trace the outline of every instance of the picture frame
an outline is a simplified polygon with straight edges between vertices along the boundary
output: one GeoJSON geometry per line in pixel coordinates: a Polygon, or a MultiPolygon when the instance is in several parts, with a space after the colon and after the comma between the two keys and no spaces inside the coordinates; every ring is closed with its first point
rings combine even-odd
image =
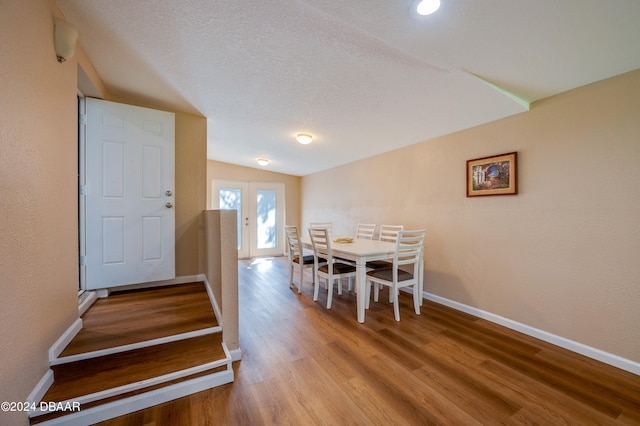
{"type": "Polygon", "coordinates": [[[518,180],[517,151],[503,154],[469,160],[466,162],[467,166],[467,197],[502,195],[518,195],[518,180]]]}

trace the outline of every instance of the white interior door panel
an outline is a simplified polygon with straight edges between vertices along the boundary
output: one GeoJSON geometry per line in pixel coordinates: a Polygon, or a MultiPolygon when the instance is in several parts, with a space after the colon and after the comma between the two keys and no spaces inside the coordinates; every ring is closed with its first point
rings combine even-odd
{"type": "Polygon", "coordinates": [[[93,99],[86,99],[86,178],[84,190],[85,201],[86,251],[86,289],[108,288],[130,284],[165,280],[175,278],[175,260],[174,239],[175,229],[174,204],[174,147],[175,133],[174,114],[167,112],[93,99]]]}

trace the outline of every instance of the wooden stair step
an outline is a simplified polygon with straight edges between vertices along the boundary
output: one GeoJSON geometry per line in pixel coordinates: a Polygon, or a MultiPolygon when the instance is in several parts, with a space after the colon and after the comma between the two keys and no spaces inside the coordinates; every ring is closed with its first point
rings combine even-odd
{"type": "MultiPolygon", "coordinates": [[[[95,401],[87,402],[81,404],[81,410],[85,411],[98,406],[106,405],[115,401],[122,400],[129,398],[134,398],[139,395],[147,393],[173,385],[178,383],[190,381],[205,376],[209,376],[218,373],[222,373],[228,370],[228,366],[224,365],[192,374],[176,379],[134,390],[95,401]]],[[[69,415],[76,414],[72,411],[54,411],[47,413],[41,414],[30,418],[30,426],[64,418],[69,415]]],[[[199,391],[198,388],[185,393],[185,395],[199,391]]],[[[111,418],[111,415],[104,418],[111,418]]],[[[66,419],[63,423],[66,424],[66,419]]]]}
{"type": "Polygon", "coordinates": [[[31,413],[30,424],[85,424],[128,412],[133,407],[144,407],[233,381],[233,372],[228,352],[222,341],[222,328],[218,323],[207,288],[202,281],[188,284],[125,291],[113,293],[107,298],[97,300],[82,317],[83,328],[57,358],[50,363],[55,379],[41,401],[63,403],[80,403],[82,413],[59,411],[47,412],[37,411],[31,413]]]}
{"type": "Polygon", "coordinates": [[[151,379],[217,361],[225,360],[226,356],[222,343],[222,333],[216,333],[187,339],[75,362],[53,366],[55,381],[43,398],[43,401],[54,401],[58,402],[77,399],[83,396],[116,388],[151,379]]]}
{"type": "Polygon", "coordinates": [[[104,350],[114,346],[121,346],[219,326],[203,281],[188,284],[113,293],[107,298],[96,301],[82,317],[83,327],[73,340],[61,353],[60,358],[90,352],[104,350]]]}

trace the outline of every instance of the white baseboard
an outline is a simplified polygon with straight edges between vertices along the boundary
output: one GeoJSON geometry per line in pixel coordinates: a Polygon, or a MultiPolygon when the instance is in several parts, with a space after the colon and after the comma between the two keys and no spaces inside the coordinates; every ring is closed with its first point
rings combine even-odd
{"type": "Polygon", "coordinates": [[[99,292],[99,297],[107,297],[110,292],[119,291],[124,291],[141,289],[174,285],[185,284],[202,281],[203,274],[198,275],[190,275],[177,277],[173,279],[160,281],[148,282],[121,286],[105,289],[96,290],[99,292]],[[106,294],[103,292],[106,291],[106,294]]]}
{"type": "MultiPolygon", "coordinates": [[[[218,321],[219,326],[223,328],[223,324],[222,315],[220,309],[207,278],[206,275],[201,275],[200,280],[204,282],[215,314],[218,321]]],[[[237,361],[241,359],[242,353],[240,348],[228,351],[228,355],[230,356],[232,361],[237,361]]]]}
{"type": "Polygon", "coordinates": [[[228,350],[232,360],[233,361],[237,361],[241,360],[242,354],[242,352],[240,348],[237,349],[232,350],[228,350]]]}
{"type": "Polygon", "coordinates": [[[423,292],[423,297],[428,300],[438,303],[498,324],[508,328],[536,338],[596,360],[635,374],[640,376],[640,363],[609,353],[603,351],[583,344],[512,320],[492,313],[438,296],[427,292],[423,292]]]}
{"type": "Polygon", "coordinates": [[[78,316],[81,317],[88,309],[98,298],[97,293],[94,291],[88,291],[86,292],[87,296],[78,306],[78,316]]]}
{"type": "Polygon", "coordinates": [[[57,358],[82,328],[82,318],[77,318],[71,325],[58,339],[52,346],[49,350],[49,359],[50,363],[57,358]]]}

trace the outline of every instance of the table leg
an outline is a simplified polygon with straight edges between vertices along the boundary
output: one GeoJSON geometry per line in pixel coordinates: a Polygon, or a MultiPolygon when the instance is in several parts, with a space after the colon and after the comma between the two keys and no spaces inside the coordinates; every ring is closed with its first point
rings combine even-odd
{"type": "Polygon", "coordinates": [[[367,294],[366,288],[367,280],[367,271],[366,262],[363,260],[358,260],[356,263],[356,285],[358,289],[356,296],[357,303],[358,307],[358,322],[363,323],[364,319],[365,304],[366,302],[365,298],[367,294]]]}
{"type": "Polygon", "coordinates": [[[366,262],[363,260],[358,260],[356,263],[356,271],[357,301],[357,319],[359,323],[364,323],[365,317],[366,277],[366,262]]]}

